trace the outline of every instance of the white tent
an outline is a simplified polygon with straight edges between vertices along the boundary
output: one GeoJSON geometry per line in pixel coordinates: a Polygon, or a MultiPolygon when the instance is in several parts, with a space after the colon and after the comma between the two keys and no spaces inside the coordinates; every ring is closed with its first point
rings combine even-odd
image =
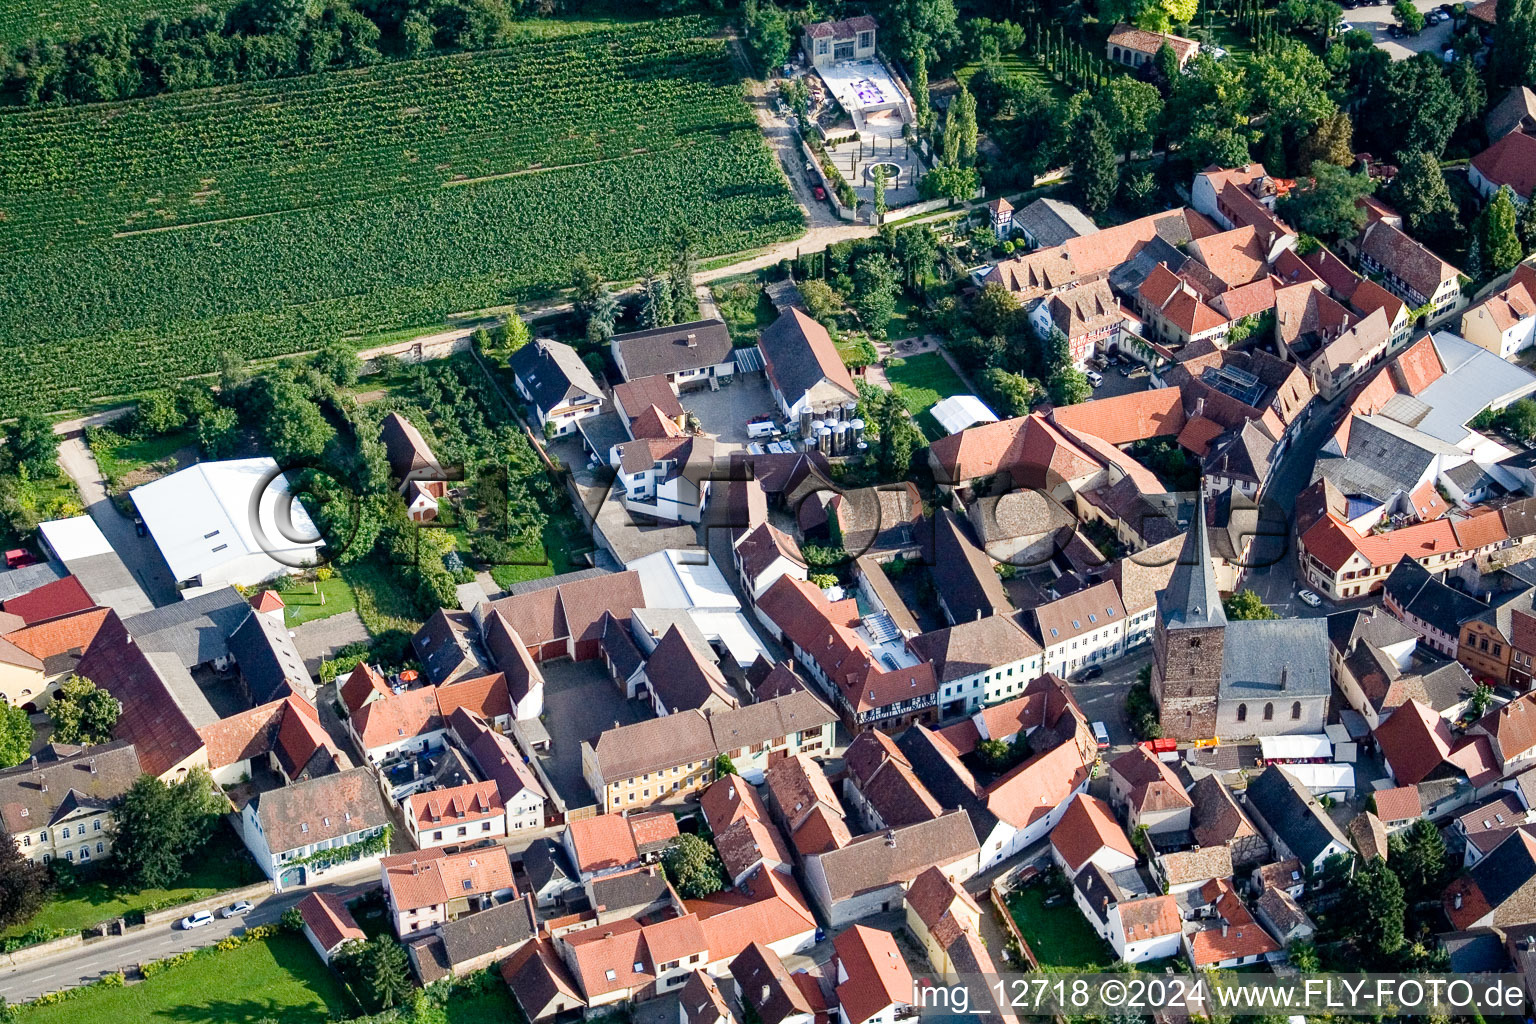
{"type": "Polygon", "coordinates": [[[1353,766],[1345,764],[1286,764],[1283,769],[1291,774],[1314,795],[1323,795],[1348,796],[1353,795],[1355,787],[1355,770],[1353,766]]]}
{"type": "Polygon", "coordinates": [[[998,418],[980,399],[973,395],[956,395],[944,399],[934,405],[930,411],[934,417],[947,434],[954,434],[975,424],[996,422],[998,418]]]}
{"type": "Polygon", "coordinates": [[[1332,743],[1326,735],[1318,734],[1286,735],[1260,737],[1261,756],[1264,761],[1300,761],[1332,759],[1333,753],[1332,743]]]}

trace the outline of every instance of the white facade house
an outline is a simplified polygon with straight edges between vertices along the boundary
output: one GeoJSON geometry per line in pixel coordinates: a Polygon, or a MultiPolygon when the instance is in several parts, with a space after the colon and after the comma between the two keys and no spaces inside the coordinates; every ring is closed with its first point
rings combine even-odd
{"type": "Polygon", "coordinates": [[[242,839],[257,864],[278,889],[309,884],[336,866],[376,863],[386,851],[376,841],[392,822],[370,769],[358,768],[323,776],[259,794],[242,809],[240,823],[242,839]]]}
{"type": "Polygon", "coordinates": [[[1125,649],[1126,614],[1114,583],[1107,581],[1036,608],[1034,614],[1044,652],[1042,663],[1043,671],[1068,678],[1083,667],[1118,657],[1125,649]]]}
{"type": "Polygon", "coordinates": [[[714,444],[712,439],[701,436],[688,437],[642,438],[615,445],[610,451],[610,464],[617,474],[616,485],[620,489],[626,509],[661,520],[696,523],[701,520],[710,492],[714,444]]]}
{"type": "Polygon", "coordinates": [[[129,494],[185,598],[228,585],[249,586],[301,570],[315,563],[323,538],[291,490],[275,459],[265,457],[201,463],[134,489],[129,494]]]}

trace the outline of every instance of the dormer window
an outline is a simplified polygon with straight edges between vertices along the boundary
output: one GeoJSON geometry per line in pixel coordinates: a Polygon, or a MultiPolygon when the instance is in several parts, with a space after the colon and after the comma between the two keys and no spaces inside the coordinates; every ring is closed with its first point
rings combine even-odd
{"type": "Polygon", "coordinates": [[[302,833],[307,834],[309,830],[309,826],[305,823],[301,823],[300,828],[302,833]]]}

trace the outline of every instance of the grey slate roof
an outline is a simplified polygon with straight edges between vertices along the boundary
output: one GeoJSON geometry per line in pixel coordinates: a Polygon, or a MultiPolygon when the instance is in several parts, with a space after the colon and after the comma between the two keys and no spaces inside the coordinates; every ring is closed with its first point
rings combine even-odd
{"type": "Polygon", "coordinates": [[[1461,623],[1488,609],[1484,603],[1451,587],[1410,557],[1405,554],[1389,575],[1382,592],[1405,612],[1449,635],[1457,635],[1461,623]]]}
{"type": "Polygon", "coordinates": [[[1319,619],[1233,620],[1227,624],[1223,646],[1220,694],[1222,699],[1272,699],[1325,696],[1331,691],[1326,623],[1319,619]]]}
{"type": "Polygon", "coordinates": [[[1167,586],[1158,598],[1160,616],[1167,628],[1187,628],[1218,627],[1227,623],[1214,575],[1203,492],[1200,498],[1176,566],[1167,586]]]}
{"type": "Polygon", "coordinates": [[[936,587],[956,621],[969,621],[981,616],[1009,613],[1013,608],[1002,583],[992,565],[992,561],[970,536],[967,526],[947,510],[938,510],[934,523],[934,559],[930,568],[936,587]]]}
{"type": "Polygon", "coordinates": [[[103,745],[85,748],[54,760],[26,763],[0,772],[0,819],[7,830],[15,834],[49,827],[66,806],[105,809],[132,786],[141,772],[138,755],[131,743],[119,740],[103,745]]]}
{"type": "Polygon", "coordinates": [[[612,339],[622,359],[621,367],[627,380],[660,374],[671,374],[686,370],[694,370],[726,362],[731,359],[732,345],[728,330],[722,320],[708,319],[689,323],[618,335],[612,339]],[[694,337],[692,346],[687,342],[690,335],[694,337]]]}
{"type": "Polygon", "coordinates": [[[261,705],[291,694],[307,695],[312,686],[304,661],[285,628],[268,615],[251,612],[229,638],[228,646],[239,668],[250,698],[254,705],[261,705]]]}
{"type": "Polygon", "coordinates": [[[541,893],[547,888],[560,891],[575,885],[574,877],[575,873],[568,865],[564,851],[559,844],[548,838],[535,839],[524,851],[522,863],[532,889],[536,893],[541,893]]]}
{"type": "Polygon", "coordinates": [[[1384,502],[1403,489],[1402,484],[1365,464],[1349,458],[1325,456],[1316,461],[1312,474],[1312,481],[1325,480],[1345,496],[1360,495],[1384,502]]]}
{"type": "Polygon", "coordinates": [[[668,895],[668,885],[662,873],[642,870],[593,879],[589,884],[593,908],[613,912],[642,909],[664,898],[668,895]]]}
{"type": "Polygon", "coordinates": [[[1296,778],[1279,766],[1271,765],[1249,784],[1244,796],[1248,806],[1256,811],[1294,854],[1310,865],[1334,841],[1347,849],[1352,849],[1351,844],[1321,806],[1296,778]]]}
{"type": "Polygon", "coordinates": [[[1032,236],[1039,247],[1048,248],[1060,245],[1071,239],[1096,233],[1099,229],[1088,216],[1072,204],[1049,198],[1039,198],[1014,213],[1013,217],[1015,224],[1032,236]]]}
{"type": "Polygon", "coordinates": [[[1357,642],[1363,640],[1379,648],[1417,639],[1418,635],[1396,618],[1379,608],[1368,608],[1331,614],[1326,619],[1330,641],[1336,650],[1343,652],[1349,651],[1357,642]]]}
{"type": "Polygon", "coordinates": [[[1471,493],[1482,487],[1496,489],[1494,493],[1502,493],[1503,487],[1476,462],[1469,461],[1446,471],[1445,476],[1465,493],[1471,493]]]}
{"type": "Polygon", "coordinates": [[[1437,454],[1462,455],[1460,450],[1435,438],[1383,416],[1369,417],[1356,416],[1352,421],[1346,456],[1406,488],[1416,487],[1437,454]]]}
{"type": "Polygon", "coordinates": [[[21,596],[48,583],[64,578],[69,573],[59,562],[47,561],[0,572],[0,602],[21,596]]]}
{"type": "Polygon", "coordinates": [[[548,412],[566,401],[588,396],[601,400],[603,390],[572,346],[546,339],[538,339],[513,352],[507,364],[541,412],[548,412]]]}
{"type": "Polygon", "coordinates": [[[250,604],[232,587],[225,587],[193,598],[125,618],[122,623],[136,643],[146,652],[173,653],[187,669],[230,655],[229,639],[251,613],[250,604]]]}
{"type": "Polygon", "coordinates": [[[510,953],[534,936],[537,927],[533,912],[526,899],[516,899],[476,913],[466,915],[442,925],[441,935],[445,951],[451,964],[458,964],[499,951],[510,953]]]}

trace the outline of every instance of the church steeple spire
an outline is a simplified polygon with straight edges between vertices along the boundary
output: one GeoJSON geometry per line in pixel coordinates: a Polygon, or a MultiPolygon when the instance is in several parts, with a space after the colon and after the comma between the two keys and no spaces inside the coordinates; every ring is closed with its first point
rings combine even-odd
{"type": "Polygon", "coordinates": [[[1194,517],[1186,536],[1176,567],[1167,587],[1158,598],[1160,615],[1165,629],[1223,627],[1227,622],[1215,580],[1206,519],[1203,490],[1197,500],[1194,517]]]}

